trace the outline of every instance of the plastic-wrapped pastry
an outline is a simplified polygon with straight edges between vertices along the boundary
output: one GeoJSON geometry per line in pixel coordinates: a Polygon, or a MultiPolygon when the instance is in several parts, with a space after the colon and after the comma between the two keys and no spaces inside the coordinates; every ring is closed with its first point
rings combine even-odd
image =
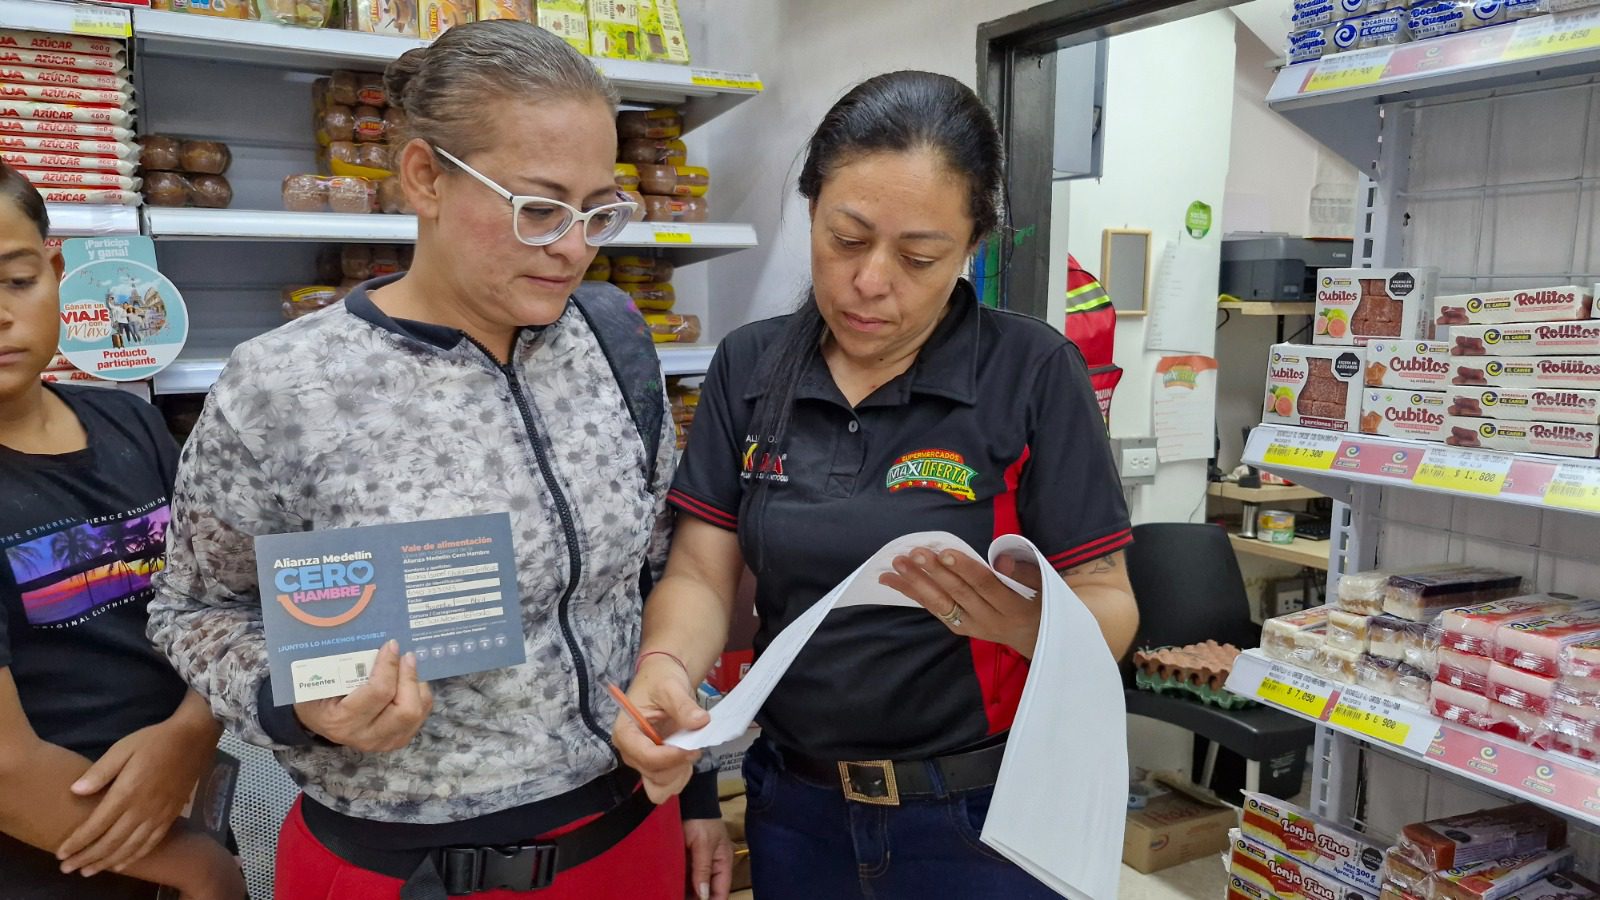
{"type": "Polygon", "coordinates": [[[1464,653],[1487,657],[1492,656],[1496,632],[1499,626],[1531,621],[1547,616],[1564,613],[1590,602],[1569,594],[1537,594],[1509,598],[1489,603],[1447,610],[1440,616],[1441,646],[1464,653]]]}
{"type": "Polygon", "coordinates": [[[328,155],[330,160],[340,162],[347,165],[358,165],[358,145],[351,141],[334,141],[328,147],[328,155]]]}
{"type": "Polygon", "coordinates": [[[1345,684],[1355,684],[1359,667],[1363,654],[1359,651],[1342,650],[1324,645],[1316,654],[1313,660],[1312,669],[1327,678],[1345,684]]]}
{"type": "Polygon", "coordinates": [[[341,105],[331,105],[318,116],[317,140],[325,147],[336,141],[355,142],[356,130],[356,118],[352,107],[341,105]]]}
{"type": "Polygon", "coordinates": [[[383,75],[379,73],[369,72],[356,73],[356,105],[362,105],[381,108],[387,106],[387,98],[383,75]]]}
{"type": "Polygon", "coordinates": [[[701,337],[701,327],[698,317],[691,315],[683,315],[644,313],[644,319],[655,343],[669,343],[673,342],[692,343],[701,337]]]}
{"type": "Polygon", "coordinates": [[[389,145],[381,143],[362,143],[356,145],[356,165],[379,170],[387,171],[391,169],[389,145]]]}
{"type": "Polygon", "coordinates": [[[317,311],[338,302],[343,296],[337,287],[320,285],[312,286],[290,286],[282,289],[282,311],[285,319],[292,320],[317,311]]]}
{"type": "MultiPolygon", "coordinates": [[[[636,204],[636,208],[629,220],[634,222],[645,221],[647,216],[646,199],[643,195],[637,192],[629,191],[622,191],[623,198],[636,204]]],[[[670,216],[670,205],[667,212],[670,216]]]]}
{"type": "Polygon", "coordinates": [[[644,111],[627,111],[619,114],[617,119],[618,135],[624,140],[644,140],[675,139],[682,136],[684,122],[678,110],[670,108],[644,111]]]}
{"type": "Polygon", "coordinates": [[[1489,676],[1492,661],[1488,658],[1461,652],[1442,646],[1438,652],[1438,661],[1435,671],[1435,680],[1470,693],[1487,697],[1489,676]]]}
{"type": "Polygon", "coordinates": [[[169,171],[174,172],[182,170],[181,153],[182,142],[174,138],[158,135],[148,135],[140,138],[139,142],[141,147],[140,164],[147,174],[159,171],[169,171]]]}
{"type": "Polygon", "coordinates": [[[1431,621],[1446,609],[1489,602],[1515,595],[1522,587],[1522,576],[1486,568],[1471,567],[1454,571],[1393,575],[1385,586],[1384,612],[1414,621],[1431,621]]]}
{"type": "Polygon", "coordinates": [[[675,303],[675,290],[669,282],[660,284],[624,285],[624,289],[640,310],[650,312],[669,312],[675,303]]]}
{"type": "Polygon", "coordinates": [[[1369,644],[1369,628],[1373,617],[1337,609],[1328,611],[1326,643],[1330,646],[1359,652],[1366,652],[1369,644]]]}
{"type": "Polygon", "coordinates": [[[332,73],[328,89],[328,98],[332,103],[349,107],[353,107],[359,104],[360,79],[358,73],[341,70],[332,73]]]}
{"type": "Polygon", "coordinates": [[[197,208],[222,209],[230,206],[234,196],[233,189],[224,175],[197,175],[190,178],[191,190],[190,202],[197,208]]]}
{"type": "MultiPolygon", "coordinates": [[[[1296,655],[1297,643],[1301,635],[1314,635],[1316,646],[1320,644],[1326,633],[1328,607],[1315,607],[1267,620],[1263,626],[1261,643],[1263,651],[1268,657],[1286,662],[1297,662],[1296,655]]],[[[1302,665],[1310,660],[1298,660],[1302,665]]]]}
{"type": "Polygon", "coordinates": [[[183,171],[194,174],[211,175],[220,175],[225,173],[231,163],[231,152],[227,145],[217,141],[201,140],[190,140],[182,142],[181,151],[181,164],[183,171]]]}
{"type": "Polygon", "coordinates": [[[373,246],[366,244],[346,244],[341,249],[340,255],[342,278],[363,281],[374,277],[373,264],[373,246]]]}
{"type": "Polygon", "coordinates": [[[387,132],[387,127],[382,111],[375,107],[369,106],[358,106],[353,109],[354,123],[354,139],[361,143],[381,143],[386,140],[387,132]]]}
{"type": "Polygon", "coordinates": [[[184,176],[175,172],[153,171],[147,173],[144,180],[143,191],[145,202],[154,207],[183,207],[188,205],[190,196],[190,184],[184,176]]]}
{"type": "Polygon", "coordinates": [[[287,176],[283,182],[282,195],[285,210],[295,212],[321,212],[327,209],[327,196],[326,179],[316,175],[305,174],[287,176]]]}
{"type": "Polygon", "coordinates": [[[375,211],[376,193],[372,183],[362,178],[337,176],[327,179],[327,199],[329,210],[338,213],[369,213],[375,211]]]}

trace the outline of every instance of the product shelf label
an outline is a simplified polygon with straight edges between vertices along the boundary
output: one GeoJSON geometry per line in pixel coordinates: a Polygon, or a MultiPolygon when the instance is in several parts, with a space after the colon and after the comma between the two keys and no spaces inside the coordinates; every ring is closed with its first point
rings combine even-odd
{"type": "Polygon", "coordinates": [[[1447,447],[1429,448],[1412,481],[1415,485],[1486,496],[1497,496],[1503,488],[1513,460],[1509,455],[1447,447]]]}
{"type": "Polygon", "coordinates": [[[1556,473],[1545,490],[1544,502],[1547,506],[1600,514],[1600,466],[1572,464],[1563,464],[1557,467],[1556,473]]]}
{"type": "Polygon", "coordinates": [[[1278,430],[1264,452],[1263,461],[1265,465],[1307,469],[1326,470],[1332,467],[1343,439],[1340,434],[1334,432],[1292,431],[1278,430]]]}
{"type": "Polygon", "coordinates": [[[759,77],[752,73],[740,73],[696,68],[691,71],[691,80],[696,86],[737,90],[761,91],[765,88],[759,77]]]}

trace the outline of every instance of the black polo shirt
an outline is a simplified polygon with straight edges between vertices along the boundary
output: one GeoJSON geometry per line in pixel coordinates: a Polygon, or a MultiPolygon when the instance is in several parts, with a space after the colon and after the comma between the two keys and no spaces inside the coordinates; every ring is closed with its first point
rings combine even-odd
{"type": "MultiPolygon", "coordinates": [[[[766,385],[756,383],[764,353],[778,342],[786,317],[749,324],[724,339],[708,372],[687,449],[669,498],[680,510],[739,534],[743,555],[757,575],[758,655],[774,636],[890,540],[919,531],[950,531],[982,553],[996,536],[1017,532],[1031,539],[1059,570],[1075,567],[1122,548],[1131,540],[1128,515],[1086,365],[1075,346],[1039,320],[980,306],[964,279],[952,295],[950,310],[908,372],[884,385],[852,410],[818,352],[796,386],[796,402],[779,459],[745,459],[753,410],[766,385]],[[766,506],[740,521],[741,498],[757,476],[770,481],[766,506]]],[[[832,612],[771,695],[759,720],[769,737],[788,748],[824,759],[923,758],[962,750],[1010,727],[1027,676],[1027,662],[1007,647],[955,635],[925,609],[867,607],[832,612]]]]}

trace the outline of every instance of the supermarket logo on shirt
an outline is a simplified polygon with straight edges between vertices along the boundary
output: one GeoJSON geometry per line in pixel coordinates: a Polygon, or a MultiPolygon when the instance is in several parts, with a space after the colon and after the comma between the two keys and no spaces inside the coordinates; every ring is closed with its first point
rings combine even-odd
{"type": "Polygon", "coordinates": [[[966,501],[975,501],[975,494],[971,486],[978,473],[966,464],[961,454],[946,450],[922,450],[900,457],[886,475],[886,487],[892,493],[914,488],[938,490],[958,499],[966,501]]]}

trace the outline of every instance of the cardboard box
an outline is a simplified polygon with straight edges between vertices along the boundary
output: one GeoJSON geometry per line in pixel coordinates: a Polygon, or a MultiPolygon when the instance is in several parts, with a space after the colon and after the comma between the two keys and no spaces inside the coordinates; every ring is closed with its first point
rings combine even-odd
{"type": "Polygon", "coordinates": [[[589,0],[588,9],[591,55],[601,58],[626,59],[638,60],[643,58],[638,0],[589,0]]]}
{"type": "Polygon", "coordinates": [[[1366,347],[1365,385],[1369,387],[1383,387],[1404,390],[1426,390],[1439,391],[1448,389],[1454,368],[1451,362],[1450,344],[1442,341],[1407,341],[1382,339],[1370,341],[1366,347]]]}
{"type": "Polygon", "coordinates": [[[1449,326],[1449,333],[1452,356],[1532,356],[1600,354],[1600,320],[1590,320],[1518,324],[1449,326]]]}
{"type": "Polygon", "coordinates": [[[685,65],[690,64],[691,58],[676,0],[639,0],[640,24],[643,56],[646,60],[685,65]]]}
{"type": "Polygon", "coordinates": [[[470,0],[423,0],[420,6],[420,29],[422,38],[428,40],[436,38],[452,27],[476,21],[476,5],[470,0]]]}
{"type": "Polygon", "coordinates": [[[347,0],[345,7],[347,26],[352,30],[396,36],[417,37],[421,34],[417,6],[401,0],[347,0]]]}
{"type": "Polygon", "coordinates": [[[1447,416],[1445,442],[1453,446],[1527,453],[1538,453],[1591,458],[1600,453],[1600,426],[1569,423],[1553,423],[1447,416]]]}
{"type": "Polygon", "coordinates": [[[1469,389],[1457,387],[1447,394],[1451,399],[1448,414],[1454,416],[1491,418],[1515,421],[1537,421],[1557,423],[1600,424],[1600,391],[1512,388],[1469,389]]]}
{"type": "Polygon", "coordinates": [[[1263,419],[1263,423],[1282,424],[1338,431],[1356,431],[1360,428],[1361,382],[1363,367],[1363,351],[1351,348],[1279,344],[1271,347],[1263,419]]]}
{"type": "Polygon", "coordinates": [[[1318,271],[1313,327],[1313,343],[1320,345],[1363,345],[1374,339],[1426,340],[1433,336],[1433,303],[1438,275],[1437,268],[1407,269],[1324,269],[1318,271]]]}
{"type": "Polygon", "coordinates": [[[1363,393],[1361,427],[1363,433],[1441,442],[1447,433],[1445,425],[1449,408],[1448,395],[1440,392],[1412,391],[1367,388],[1363,393]]]}
{"type": "Polygon", "coordinates": [[[1328,873],[1244,837],[1237,829],[1230,833],[1231,851],[1228,867],[1231,875],[1248,881],[1280,900],[1377,900],[1377,891],[1359,888],[1348,884],[1328,873]]]}
{"type": "Polygon", "coordinates": [[[1591,315],[1592,295],[1589,288],[1575,285],[1442,296],[1436,298],[1434,306],[1435,324],[1442,326],[1522,323],[1585,319],[1591,315]]]}
{"type": "Polygon", "coordinates": [[[591,44],[587,0],[536,0],[536,24],[562,38],[584,55],[591,55],[591,44]]]}
{"type": "Polygon", "coordinates": [[[514,20],[532,23],[536,21],[532,0],[477,0],[477,16],[479,21],[504,20],[514,20]]]}
{"type": "Polygon", "coordinates": [[[1243,835],[1262,845],[1309,864],[1353,886],[1370,891],[1379,891],[1382,885],[1380,874],[1387,845],[1333,824],[1323,822],[1295,805],[1260,794],[1247,792],[1239,829],[1243,835]]]}
{"type": "Polygon", "coordinates": [[[1145,808],[1131,811],[1127,815],[1122,857],[1124,863],[1146,874],[1206,856],[1225,852],[1229,845],[1229,831],[1236,826],[1236,815],[1230,807],[1212,805],[1177,793],[1168,793],[1154,796],[1145,808]]]}
{"type": "Polygon", "coordinates": [[[1455,372],[1452,377],[1452,384],[1457,386],[1587,390],[1600,390],[1600,357],[1580,356],[1520,357],[1508,356],[1458,357],[1454,359],[1455,372]]]}

